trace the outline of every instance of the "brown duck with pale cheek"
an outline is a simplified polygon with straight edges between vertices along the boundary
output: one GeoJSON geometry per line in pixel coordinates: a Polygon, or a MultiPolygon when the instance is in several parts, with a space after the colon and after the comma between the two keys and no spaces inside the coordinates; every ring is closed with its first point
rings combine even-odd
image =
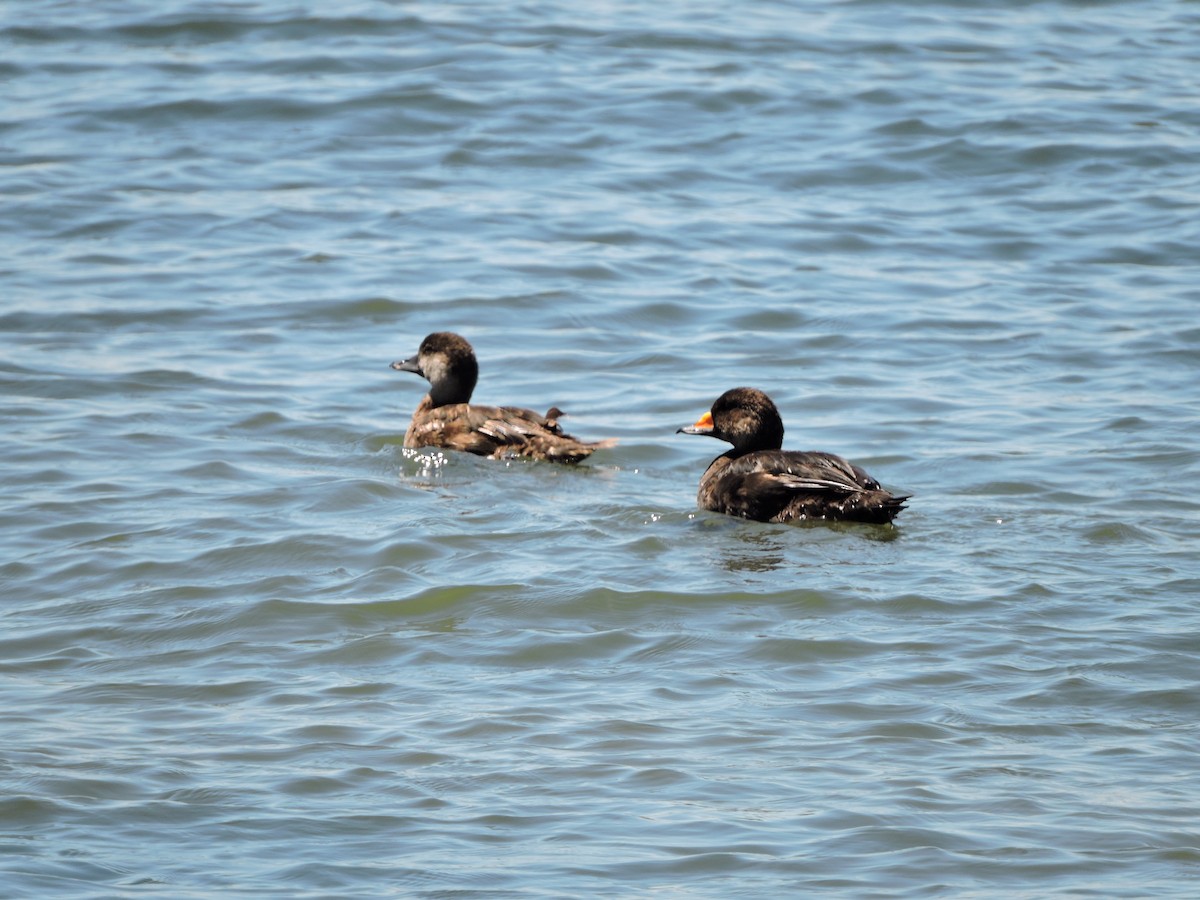
{"type": "Polygon", "coordinates": [[[782,451],[784,429],[780,414],[771,399],[758,389],[743,387],[726,391],[694,425],[679,429],[677,433],[708,435],[733,444],[733,449],[713,460],[701,478],[697,500],[700,507],[726,514],[762,521],[783,522],[806,520],[848,520],[872,523],[889,523],[904,507],[908,496],[892,495],[862,469],[837,455],[821,452],[782,451]]]}
{"type": "Polygon", "coordinates": [[[562,412],[553,406],[544,416],[523,408],[474,405],[469,403],[478,375],[478,366],[472,346],[459,335],[447,331],[427,335],[415,356],[391,364],[392,369],[419,374],[430,382],[430,390],[416,408],[405,436],[404,446],[409,448],[434,447],[457,450],[495,458],[518,456],[557,462],[576,463],[590,456],[595,450],[615,444],[615,440],[583,442],[563,432],[557,421],[562,412]]]}

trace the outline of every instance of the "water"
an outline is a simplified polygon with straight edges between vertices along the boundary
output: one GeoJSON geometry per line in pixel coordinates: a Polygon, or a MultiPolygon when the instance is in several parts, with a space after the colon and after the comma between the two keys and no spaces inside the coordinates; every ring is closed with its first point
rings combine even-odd
{"type": "Polygon", "coordinates": [[[1200,10],[1188,3],[526,3],[212,4],[173,2],[0,4],[2,480],[0,687],[0,894],[17,897],[404,896],[1195,896],[1200,872],[1198,636],[1200,269],[1200,10]],[[673,433],[735,384],[765,388],[782,408],[791,448],[839,451],[914,500],[895,526],[786,527],[734,521],[695,510],[695,486],[717,443],[673,433]],[[402,452],[402,435],[423,383],[386,367],[444,328],[465,333],[481,356],[480,402],[564,407],[573,434],[621,439],[579,469],[402,452]]]}

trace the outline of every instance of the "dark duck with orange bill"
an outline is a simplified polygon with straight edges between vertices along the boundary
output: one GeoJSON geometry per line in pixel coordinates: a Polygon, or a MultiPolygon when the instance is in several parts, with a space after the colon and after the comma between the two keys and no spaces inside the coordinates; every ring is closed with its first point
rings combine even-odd
{"type": "Polygon", "coordinates": [[[590,456],[595,450],[615,444],[615,440],[583,442],[563,432],[556,419],[564,413],[553,407],[544,415],[523,408],[474,405],[469,402],[478,378],[478,365],[472,346],[459,334],[439,332],[426,336],[415,357],[391,363],[392,369],[419,374],[430,383],[430,391],[417,406],[405,436],[404,446],[408,448],[433,447],[457,450],[495,458],[517,456],[557,462],[576,463],[590,456]]]}
{"type": "Polygon", "coordinates": [[[713,460],[701,478],[697,500],[700,508],[761,521],[844,520],[888,524],[904,507],[908,496],[894,496],[861,468],[836,455],[822,452],[782,451],[784,430],[782,420],[774,403],[763,391],[743,386],[724,392],[695,424],[679,429],[677,433],[713,436],[734,445],[731,450],[713,460]]]}

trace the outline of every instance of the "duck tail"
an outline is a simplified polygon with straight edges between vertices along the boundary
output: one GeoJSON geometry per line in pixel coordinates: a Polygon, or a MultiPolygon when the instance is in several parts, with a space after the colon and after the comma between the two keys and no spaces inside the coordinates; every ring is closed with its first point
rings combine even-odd
{"type": "Polygon", "coordinates": [[[529,446],[532,451],[531,455],[555,462],[570,463],[577,463],[586,459],[596,450],[617,445],[617,439],[606,439],[593,442],[580,441],[568,435],[555,435],[553,440],[540,441],[536,438],[530,439],[529,446]]]}
{"type": "Polygon", "coordinates": [[[906,506],[906,502],[911,495],[895,496],[881,489],[857,494],[849,498],[841,517],[869,523],[880,524],[890,523],[906,506]]]}
{"type": "Polygon", "coordinates": [[[910,499],[912,495],[902,495],[898,496],[886,495],[879,506],[882,517],[881,521],[886,522],[892,521],[902,510],[906,508],[906,501],[910,499]]]}

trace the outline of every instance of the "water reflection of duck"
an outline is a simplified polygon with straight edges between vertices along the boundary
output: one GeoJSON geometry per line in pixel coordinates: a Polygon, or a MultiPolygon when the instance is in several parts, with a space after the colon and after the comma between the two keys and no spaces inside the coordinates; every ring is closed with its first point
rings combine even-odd
{"type": "Polygon", "coordinates": [[[563,412],[552,406],[544,416],[523,408],[474,405],[469,403],[478,375],[478,366],[472,346],[461,336],[446,331],[427,335],[415,356],[390,364],[393,369],[415,373],[429,380],[430,390],[417,406],[405,436],[404,447],[415,448],[428,446],[458,450],[495,458],[518,456],[558,462],[575,463],[585,459],[597,449],[615,444],[615,440],[583,442],[563,432],[557,421],[563,412]]]}
{"type": "Polygon", "coordinates": [[[763,391],[744,387],[727,390],[695,424],[678,430],[682,433],[712,436],[732,444],[734,448],[713,460],[702,476],[697,499],[702,508],[759,521],[786,522],[806,520],[847,520],[887,524],[903,509],[908,496],[894,496],[864,471],[841,457],[824,452],[782,451],[784,427],[776,406],[763,391]]]}

